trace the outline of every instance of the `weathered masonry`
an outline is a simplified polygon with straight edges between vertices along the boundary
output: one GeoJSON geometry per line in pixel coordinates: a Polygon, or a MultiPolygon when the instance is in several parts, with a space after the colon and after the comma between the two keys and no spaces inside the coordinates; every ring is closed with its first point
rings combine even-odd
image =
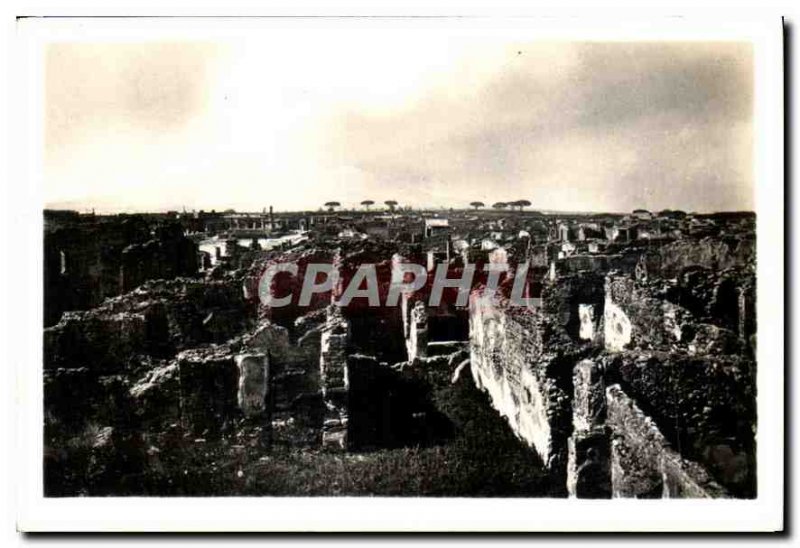
{"type": "Polygon", "coordinates": [[[755,415],[755,365],[753,359],[752,279],[726,272],[699,285],[697,280],[649,281],[613,272],[603,277],[588,271],[544,281],[540,308],[515,307],[503,298],[487,299],[480,290],[473,293],[470,305],[471,369],[477,385],[484,389],[516,434],[534,449],[556,478],[563,478],[568,495],[580,497],[755,497],[755,438],[752,426],[755,415]]]}

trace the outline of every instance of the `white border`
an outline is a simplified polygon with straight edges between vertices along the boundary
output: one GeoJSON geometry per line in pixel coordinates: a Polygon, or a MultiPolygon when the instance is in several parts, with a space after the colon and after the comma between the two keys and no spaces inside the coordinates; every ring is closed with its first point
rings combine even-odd
{"type": "Polygon", "coordinates": [[[17,291],[10,295],[8,308],[15,310],[15,346],[9,345],[9,364],[16,367],[15,395],[19,414],[16,463],[18,529],[26,531],[125,531],[129,530],[222,531],[648,531],[771,531],[783,528],[783,124],[781,19],[760,19],[750,14],[737,19],[668,17],[645,19],[610,17],[447,19],[287,19],[225,20],[203,19],[154,21],[101,19],[84,20],[54,19],[27,21],[14,44],[16,67],[11,90],[16,108],[11,112],[17,153],[11,158],[14,179],[22,181],[14,186],[15,217],[8,222],[19,230],[11,235],[18,245],[12,247],[25,271],[17,291]],[[406,25],[410,32],[419,27],[478,28],[505,34],[530,32],[540,39],[623,40],[748,40],[754,42],[755,76],[755,152],[758,255],[758,498],[751,501],[723,500],[592,501],[547,499],[227,498],[113,498],[45,499],[42,495],[42,431],[41,334],[42,317],[41,160],[41,78],[40,47],[53,38],[109,39],[173,37],[185,38],[220,37],[260,25],[406,25]]]}

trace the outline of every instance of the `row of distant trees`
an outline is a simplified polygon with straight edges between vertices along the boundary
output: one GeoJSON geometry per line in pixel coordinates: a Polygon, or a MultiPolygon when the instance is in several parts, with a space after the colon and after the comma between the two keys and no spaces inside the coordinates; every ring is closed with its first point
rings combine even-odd
{"type": "MultiPolygon", "coordinates": [[[[530,201],[526,200],[518,200],[511,202],[497,202],[492,205],[492,208],[501,210],[503,209],[510,208],[513,210],[516,206],[521,212],[525,206],[526,207],[533,205],[530,201]]],[[[476,201],[469,204],[476,210],[485,207],[484,202],[476,201]]]]}
{"type": "MultiPolygon", "coordinates": [[[[530,201],[526,200],[518,200],[511,202],[497,202],[492,205],[493,208],[502,210],[508,208],[512,209],[517,208],[521,211],[525,208],[532,205],[530,201]]],[[[336,208],[341,207],[341,203],[336,201],[330,201],[323,204],[330,211],[334,211],[336,208]]],[[[394,200],[388,200],[383,203],[393,212],[397,208],[398,202],[394,200]]],[[[367,211],[376,203],[372,200],[365,200],[360,203],[367,211]]],[[[469,204],[477,211],[477,209],[485,207],[485,203],[478,201],[474,201],[469,204]]]]}
{"type": "MultiPolygon", "coordinates": [[[[324,206],[330,211],[334,211],[336,208],[341,206],[341,203],[336,201],[325,202],[324,206]]],[[[383,203],[392,211],[394,211],[398,204],[398,202],[394,200],[388,200],[383,203]]],[[[365,200],[360,203],[367,211],[370,207],[376,203],[372,200],[365,200]]]]}

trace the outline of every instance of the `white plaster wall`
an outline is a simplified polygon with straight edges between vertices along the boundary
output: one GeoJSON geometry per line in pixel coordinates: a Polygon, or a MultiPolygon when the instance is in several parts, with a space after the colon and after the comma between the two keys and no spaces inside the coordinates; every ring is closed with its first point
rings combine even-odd
{"type": "Polygon", "coordinates": [[[580,322],[579,337],[584,340],[592,340],[594,336],[594,305],[588,304],[579,304],[579,316],[580,322]]]}
{"type": "Polygon", "coordinates": [[[268,367],[266,355],[260,354],[243,354],[235,357],[235,362],[239,371],[238,396],[238,404],[245,415],[250,416],[259,414],[265,410],[265,399],[267,391],[267,375],[268,367]]]}
{"type": "Polygon", "coordinates": [[[551,432],[547,417],[546,400],[540,380],[530,371],[523,366],[518,378],[509,363],[499,363],[499,374],[490,357],[503,360],[503,356],[508,356],[505,329],[505,316],[496,313],[493,308],[479,304],[473,307],[471,317],[471,371],[477,387],[487,392],[495,409],[505,418],[516,435],[535,449],[544,462],[548,462],[551,450],[551,432]]]}
{"type": "Polygon", "coordinates": [[[543,387],[538,378],[528,371],[523,371],[522,378],[523,393],[524,397],[519,426],[519,435],[526,441],[534,446],[544,462],[548,462],[550,455],[552,443],[550,426],[548,421],[546,404],[543,392],[543,387]]]}
{"type": "Polygon", "coordinates": [[[630,320],[626,314],[607,296],[605,301],[604,322],[604,337],[606,350],[613,352],[618,352],[624,349],[625,346],[630,343],[632,328],[630,320]]]}
{"type": "Polygon", "coordinates": [[[495,264],[508,264],[508,251],[500,246],[489,253],[489,262],[495,264]]]}

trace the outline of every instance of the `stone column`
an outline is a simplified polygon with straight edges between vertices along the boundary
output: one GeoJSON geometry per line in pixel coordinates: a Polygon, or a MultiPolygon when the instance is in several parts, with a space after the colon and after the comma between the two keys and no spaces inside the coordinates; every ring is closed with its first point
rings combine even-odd
{"type": "Polygon", "coordinates": [[[325,448],[337,450],[346,450],[348,446],[347,432],[348,428],[348,390],[347,349],[349,337],[349,324],[343,317],[338,307],[331,305],[328,309],[327,323],[322,333],[321,340],[320,368],[322,397],[326,408],[322,436],[322,444],[325,448]]]}
{"type": "MultiPolygon", "coordinates": [[[[753,288],[750,284],[746,286],[739,288],[738,295],[738,334],[741,342],[746,348],[750,348],[754,341],[752,336],[755,331],[755,297],[753,288]]],[[[750,349],[754,352],[755,348],[750,349]]]]}
{"type": "Polygon", "coordinates": [[[408,334],[406,342],[409,361],[413,361],[417,358],[427,357],[428,329],[428,321],[427,312],[423,301],[417,301],[414,305],[409,314],[408,323],[408,334]]]}
{"type": "Polygon", "coordinates": [[[269,370],[268,360],[266,355],[260,353],[238,354],[235,359],[239,374],[237,400],[240,408],[246,417],[257,417],[267,413],[267,401],[269,370]]]}
{"type": "Polygon", "coordinates": [[[568,456],[567,489],[570,497],[585,498],[611,498],[610,449],[610,434],[605,424],[606,414],[605,390],[602,368],[596,363],[590,360],[583,360],[576,365],[573,372],[574,391],[573,404],[573,433],[568,442],[568,456]]]}
{"type": "Polygon", "coordinates": [[[267,355],[260,353],[245,353],[233,357],[238,370],[237,400],[238,406],[244,416],[244,421],[241,425],[248,434],[250,441],[263,447],[270,447],[272,431],[271,425],[270,386],[270,370],[267,355]]]}

